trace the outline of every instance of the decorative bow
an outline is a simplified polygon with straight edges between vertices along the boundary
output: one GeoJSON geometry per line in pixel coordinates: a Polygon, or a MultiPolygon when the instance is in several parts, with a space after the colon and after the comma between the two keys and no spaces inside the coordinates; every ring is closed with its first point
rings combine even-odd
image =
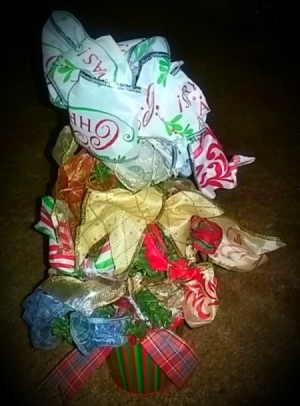
{"type": "Polygon", "coordinates": [[[136,193],[123,189],[117,188],[105,191],[88,190],[84,200],[82,210],[82,224],[77,227],[76,246],[76,259],[77,265],[81,264],[92,246],[103,238],[108,236],[115,266],[115,274],[118,275],[126,271],[131,264],[141,243],[147,226],[152,223],[158,223],[172,239],[181,255],[185,256],[190,224],[190,219],[194,214],[205,218],[219,216],[224,212],[221,208],[197,191],[179,191],[165,200],[164,194],[158,189],[154,187],[147,187],[136,193]]]}
{"type": "Polygon", "coordinates": [[[71,276],[54,276],[48,278],[39,285],[40,288],[65,304],[89,317],[97,308],[114,302],[127,294],[127,284],[123,281],[115,281],[109,284],[104,279],[100,278],[83,281],[71,276]]]}
{"type": "Polygon", "coordinates": [[[152,225],[148,227],[149,232],[147,232],[144,239],[145,253],[150,265],[154,270],[161,271],[168,271],[169,277],[174,280],[180,280],[185,287],[185,298],[183,308],[184,317],[187,323],[191,327],[196,327],[211,322],[215,317],[218,308],[219,302],[217,295],[217,280],[214,274],[212,263],[202,263],[196,267],[190,268],[187,261],[182,258],[175,260],[169,260],[167,254],[167,249],[156,225],[152,225]]]}

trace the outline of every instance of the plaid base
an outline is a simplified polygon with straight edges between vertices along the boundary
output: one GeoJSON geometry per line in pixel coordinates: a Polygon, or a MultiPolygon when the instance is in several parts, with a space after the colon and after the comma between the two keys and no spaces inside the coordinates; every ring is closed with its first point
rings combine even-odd
{"type": "MultiPolygon", "coordinates": [[[[156,374],[154,391],[159,390],[162,386],[166,384],[168,379],[176,386],[180,388],[185,384],[198,365],[198,358],[194,352],[183,339],[171,330],[155,329],[149,332],[146,338],[142,340],[141,346],[147,355],[151,358],[156,374]],[[163,373],[159,374],[160,369],[163,373]]],[[[113,350],[113,347],[104,347],[96,349],[87,355],[81,354],[77,349],[73,349],[47,376],[40,385],[40,388],[51,385],[55,385],[59,387],[63,399],[67,401],[74,397],[81,388],[90,378],[99,366],[103,363],[113,350]]],[[[128,349],[124,345],[114,350],[126,353],[129,362],[125,364],[129,375],[133,375],[136,370],[137,393],[144,393],[142,378],[141,363],[141,358],[146,355],[141,354],[135,354],[137,351],[136,345],[127,343],[128,349]]],[[[119,358],[118,362],[123,362],[123,358],[119,358]]],[[[125,386],[124,389],[131,389],[125,386]]]]}
{"type": "Polygon", "coordinates": [[[104,347],[102,348],[98,348],[90,353],[88,356],[81,354],[77,349],[73,349],[50,373],[41,383],[40,388],[52,385],[57,385],[61,392],[62,398],[65,400],[69,400],[75,396],[75,395],[90,378],[96,370],[104,361],[111,351],[112,347],[104,347]]]}

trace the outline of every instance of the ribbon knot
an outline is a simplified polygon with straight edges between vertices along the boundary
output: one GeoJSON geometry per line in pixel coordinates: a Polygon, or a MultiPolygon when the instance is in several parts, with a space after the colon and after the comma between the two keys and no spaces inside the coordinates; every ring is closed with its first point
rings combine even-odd
{"type": "Polygon", "coordinates": [[[165,244],[161,236],[158,228],[156,224],[151,224],[148,228],[148,232],[145,234],[144,243],[146,250],[145,254],[148,261],[150,265],[154,270],[159,271],[166,271],[168,275],[171,280],[181,280],[186,282],[190,280],[199,279],[199,274],[200,270],[199,267],[191,268],[188,266],[188,262],[185,258],[181,258],[174,260],[169,260],[167,254],[167,249],[165,244]]]}
{"type": "Polygon", "coordinates": [[[174,260],[169,260],[167,248],[156,224],[150,224],[144,237],[145,255],[152,269],[158,271],[164,271],[168,273],[169,278],[182,284],[185,289],[183,311],[184,317],[187,323],[191,327],[196,327],[211,322],[215,317],[219,304],[219,300],[217,294],[217,280],[214,274],[212,263],[201,263],[201,266],[190,268],[186,259],[182,258],[174,260]]]}

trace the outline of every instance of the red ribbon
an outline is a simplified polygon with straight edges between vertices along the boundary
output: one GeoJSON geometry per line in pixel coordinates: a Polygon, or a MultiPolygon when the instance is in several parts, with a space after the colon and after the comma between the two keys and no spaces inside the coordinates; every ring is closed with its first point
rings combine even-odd
{"type": "Polygon", "coordinates": [[[201,252],[205,254],[214,254],[218,248],[222,240],[223,232],[221,227],[212,221],[198,216],[193,216],[191,220],[190,235],[194,248],[201,252]]]}
{"type": "Polygon", "coordinates": [[[153,224],[149,226],[144,239],[145,255],[151,267],[157,271],[167,271],[170,279],[177,280],[185,287],[183,311],[184,316],[189,326],[195,326],[212,321],[215,315],[219,301],[217,294],[217,281],[215,277],[210,280],[205,278],[200,267],[189,268],[186,260],[182,258],[175,260],[169,260],[166,246],[156,225],[153,224]]]}
{"type": "MultiPolygon", "coordinates": [[[[171,330],[159,329],[152,329],[141,342],[141,344],[154,361],[178,388],[182,387],[198,365],[198,359],[195,353],[187,344],[184,340],[171,330]]],[[[112,347],[104,347],[96,349],[86,356],[81,354],[77,349],[72,350],[54,369],[46,378],[41,385],[42,387],[53,384],[58,385],[65,400],[71,399],[96,370],[104,361],[113,349],[112,347]]],[[[150,265],[154,270],[161,271],[168,271],[170,279],[184,279],[188,287],[188,282],[192,280],[201,280],[200,268],[188,268],[188,262],[184,259],[169,261],[167,257],[167,249],[157,226],[153,224],[149,228],[144,239],[145,253],[150,265]]]]}
{"type": "Polygon", "coordinates": [[[145,251],[145,255],[148,261],[151,268],[157,271],[167,271],[170,278],[174,280],[179,279],[190,280],[199,279],[199,268],[189,268],[188,263],[185,259],[181,258],[176,260],[169,260],[167,254],[167,249],[156,224],[152,224],[148,227],[148,231],[145,235],[144,241],[145,251]]]}

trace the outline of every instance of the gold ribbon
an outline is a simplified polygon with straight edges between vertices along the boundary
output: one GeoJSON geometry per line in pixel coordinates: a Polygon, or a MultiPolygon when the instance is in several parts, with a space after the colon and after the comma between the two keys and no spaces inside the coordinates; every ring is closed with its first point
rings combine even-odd
{"type": "Polygon", "coordinates": [[[52,151],[52,156],[56,162],[59,166],[61,165],[74,156],[74,152],[75,153],[79,146],[75,140],[73,133],[70,126],[64,126],[60,132],[57,139],[56,143],[52,151]]]}
{"type": "Polygon", "coordinates": [[[184,301],[184,287],[179,284],[166,279],[157,283],[150,283],[143,281],[143,277],[139,273],[125,280],[109,280],[102,278],[84,281],[78,279],[71,276],[65,276],[57,275],[57,271],[51,268],[49,271],[50,276],[45,281],[41,283],[39,287],[53,297],[58,300],[89,317],[93,312],[101,307],[115,302],[122,297],[130,295],[132,296],[141,289],[149,289],[150,292],[157,297],[163,307],[176,313],[182,308],[184,301]]]}
{"type": "Polygon", "coordinates": [[[158,223],[173,240],[180,254],[185,256],[190,223],[190,218],[195,215],[207,218],[218,216],[222,214],[223,210],[209,199],[197,191],[180,191],[172,195],[165,200],[164,194],[156,187],[147,187],[136,193],[123,189],[117,188],[106,191],[89,190],[86,195],[82,206],[81,225],[77,227],[76,244],[76,262],[78,267],[82,263],[92,246],[105,237],[109,238],[115,269],[115,274],[119,275],[126,271],[133,261],[135,254],[139,248],[147,225],[153,223],[158,223]]]}
{"type": "Polygon", "coordinates": [[[89,316],[98,308],[114,302],[122,297],[127,295],[128,290],[126,281],[116,281],[112,282],[101,278],[86,281],[82,281],[71,276],[51,276],[43,282],[39,287],[62,302],[81,312],[87,316],[89,316]]]}
{"type": "Polygon", "coordinates": [[[132,277],[129,277],[127,281],[129,294],[133,297],[139,290],[144,289],[148,289],[159,301],[162,306],[167,309],[172,311],[173,315],[177,313],[181,310],[184,303],[184,287],[180,283],[174,282],[167,278],[160,281],[152,283],[142,279],[144,278],[139,272],[132,277]]]}
{"type": "Polygon", "coordinates": [[[149,284],[145,284],[145,286],[159,301],[161,305],[167,309],[172,311],[177,310],[181,310],[184,303],[184,287],[180,284],[172,281],[168,279],[164,279],[158,283],[149,284]]]}

